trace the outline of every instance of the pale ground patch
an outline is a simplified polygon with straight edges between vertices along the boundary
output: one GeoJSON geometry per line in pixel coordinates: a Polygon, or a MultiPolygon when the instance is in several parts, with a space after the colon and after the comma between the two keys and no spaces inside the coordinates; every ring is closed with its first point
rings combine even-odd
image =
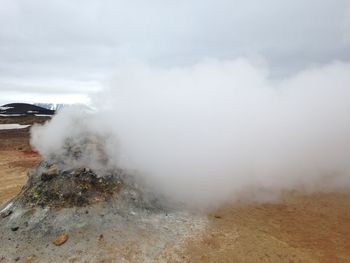
{"type": "Polygon", "coordinates": [[[21,129],[29,127],[31,125],[23,125],[15,123],[13,124],[0,124],[0,130],[6,130],[17,129],[21,129]]]}

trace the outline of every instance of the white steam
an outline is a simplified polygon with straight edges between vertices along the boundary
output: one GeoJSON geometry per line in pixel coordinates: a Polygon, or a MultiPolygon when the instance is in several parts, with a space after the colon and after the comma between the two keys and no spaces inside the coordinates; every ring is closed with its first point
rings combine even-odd
{"type": "MultiPolygon", "coordinates": [[[[327,190],[350,185],[350,64],[338,62],[325,66],[308,69],[288,79],[278,80],[269,78],[269,72],[265,66],[243,59],[231,61],[208,60],[190,67],[181,68],[161,69],[138,64],[120,69],[110,84],[93,102],[94,111],[78,108],[68,108],[59,112],[48,124],[32,128],[32,144],[46,158],[64,153],[64,144],[67,138],[77,142],[88,133],[103,139],[108,160],[107,167],[116,166],[137,171],[161,193],[190,204],[212,205],[243,197],[255,198],[261,200],[273,197],[281,191],[290,189],[327,190]]],[[[92,148],[81,165],[94,166],[100,162],[92,148]]]]}

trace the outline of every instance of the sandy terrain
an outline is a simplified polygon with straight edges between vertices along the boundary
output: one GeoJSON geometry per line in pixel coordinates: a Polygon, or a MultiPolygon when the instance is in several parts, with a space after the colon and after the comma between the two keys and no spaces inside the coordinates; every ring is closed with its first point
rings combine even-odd
{"type": "MultiPolygon", "coordinates": [[[[350,190],[341,192],[304,194],[296,192],[286,194],[279,202],[267,204],[239,203],[226,205],[208,214],[209,222],[205,230],[195,236],[189,238],[182,244],[163,253],[162,260],[166,262],[350,262],[350,190]]],[[[40,158],[36,153],[30,151],[28,129],[12,131],[0,131],[0,205],[15,195],[26,181],[26,172],[38,162],[40,158]]],[[[28,124],[28,121],[13,121],[12,123],[28,124]]],[[[9,121],[2,119],[0,123],[9,123],[9,121]]],[[[110,258],[106,262],[116,262],[110,258]]]]}
{"type": "Polygon", "coordinates": [[[294,193],[286,196],[284,201],[274,204],[236,204],[221,208],[211,215],[210,225],[205,234],[200,238],[191,240],[187,246],[186,255],[190,262],[350,262],[350,206],[350,193],[320,193],[309,195],[294,193]]]}
{"type": "MultiPolygon", "coordinates": [[[[35,166],[38,162],[40,158],[38,154],[32,151],[29,144],[29,128],[23,128],[25,129],[4,130],[0,130],[0,204],[11,198],[17,193],[25,183],[28,170],[35,166]]],[[[41,123],[47,120],[47,117],[4,117],[0,116],[0,124],[9,124],[13,123],[20,124],[33,124],[33,122],[41,123]]]]}
{"type": "Polygon", "coordinates": [[[0,204],[6,201],[15,195],[19,191],[26,181],[27,177],[26,175],[29,169],[33,167],[38,163],[39,159],[38,154],[29,151],[9,150],[0,151],[0,204]]]}

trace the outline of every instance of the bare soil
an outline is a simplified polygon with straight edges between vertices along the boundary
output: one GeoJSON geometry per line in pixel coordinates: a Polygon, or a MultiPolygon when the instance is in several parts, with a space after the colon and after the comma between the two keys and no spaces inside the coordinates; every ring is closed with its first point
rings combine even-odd
{"type": "MultiPolygon", "coordinates": [[[[296,192],[286,193],[279,202],[265,204],[251,203],[242,203],[228,204],[207,214],[208,223],[204,231],[186,238],[184,242],[163,252],[162,256],[154,261],[165,262],[350,262],[350,190],[345,190],[340,192],[318,193],[311,194],[296,192]]],[[[0,205],[17,194],[26,181],[26,173],[40,161],[40,156],[31,150],[28,142],[29,136],[28,129],[0,131],[0,205]]],[[[100,258],[95,257],[93,262],[118,262],[114,256],[116,250],[122,249],[130,259],[135,258],[130,254],[137,253],[133,249],[133,245],[122,248],[116,247],[108,241],[109,235],[108,231],[99,236],[95,236],[98,245],[95,250],[98,256],[98,246],[103,246],[104,256],[100,258]]],[[[15,123],[28,124],[38,120],[9,120],[2,117],[0,123],[15,123]]],[[[79,262],[85,252],[83,248],[75,253],[73,262],[79,262]]],[[[33,255],[29,262],[45,262],[39,255],[33,255]]],[[[55,248],[54,253],[65,253],[64,246],[55,248]]],[[[21,257],[20,261],[24,262],[27,258],[21,257]]],[[[5,261],[0,258],[0,262],[5,261]]]]}
{"type": "MultiPolygon", "coordinates": [[[[29,127],[24,129],[0,130],[0,204],[8,200],[17,194],[25,183],[27,179],[27,172],[39,162],[40,158],[39,154],[33,151],[30,146],[29,141],[30,136],[29,127]]],[[[13,123],[24,124],[42,123],[49,119],[45,117],[28,116],[8,117],[0,116],[0,124],[9,124],[13,123]]]]}
{"type": "Polygon", "coordinates": [[[191,239],[186,246],[187,248],[184,253],[188,262],[350,262],[350,192],[332,193],[316,193],[312,194],[288,193],[279,203],[271,204],[232,204],[219,209],[209,216],[210,224],[205,233],[199,238],[191,239]]]}
{"type": "Polygon", "coordinates": [[[25,183],[27,179],[27,172],[32,168],[38,163],[40,158],[38,154],[34,153],[29,153],[25,151],[13,150],[0,150],[0,204],[8,200],[16,195],[20,190],[25,183]]]}

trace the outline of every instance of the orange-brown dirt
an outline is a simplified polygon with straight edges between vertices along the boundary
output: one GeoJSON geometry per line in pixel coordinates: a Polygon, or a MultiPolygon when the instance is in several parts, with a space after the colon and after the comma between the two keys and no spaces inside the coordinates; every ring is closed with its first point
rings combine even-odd
{"type": "Polygon", "coordinates": [[[38,154],[28,154],[24,151],[14,150],[0,150],[0,204],[16,195],[20,191],[21,187],[25,184],[27,177],[26,175],[28,171],[38,163],[40,158],[38,154]]]}
{"type": "Polygon", "coordinates": [[[190,240],[186,246],[187,248],[184,254],[188,262],[350,262],[350,192],[341,193],[316,193],[312,194],[290,193],[285,196],[282,201],[274,204],[235,204],[220,208],[211,215],[210,225],[206,232],[201,237],[190,240]]]}
{"type": "MultiPolygon", "coordinates": [[[[29,128],[24,129],[0,130],[0,204],[6,201],[16,195],[24,184],[27,178],[26,173],[38,163],[40,159],[39,154],[32,150],[29,143],[29,128]]],[[[0,116],[0,124],[9,124],[13,123],[24,124],[42,123],[49,119],[46,117],[25,116],[13,117],[8,117],[0,116]]]]}
{"type": "MultiPolygon", "coordinates": [[[[188,239],[177,251],[164,254],[165,262],[350,262],[350,191],[345,190],[341,192],[319,193],[308,194],[297,192],[287,193],[278,202],[266,204],[248,203],[237,203],[227,205],[209,213],[209,224],[204,232],[188,239]]],[[[0,132],[0,205],[17,194],[26,181],[26,172],[40,161],[40,156],[31,150],[29,144],[29,133],[28,129],[10,130],[0,132]]],[[[25,124],[38,120],[34,119],[17,121],[2,117],[0,123],[20,123],[25,124]]],[[[39,118],[39,122],[46,121],[39,118]]]]}

